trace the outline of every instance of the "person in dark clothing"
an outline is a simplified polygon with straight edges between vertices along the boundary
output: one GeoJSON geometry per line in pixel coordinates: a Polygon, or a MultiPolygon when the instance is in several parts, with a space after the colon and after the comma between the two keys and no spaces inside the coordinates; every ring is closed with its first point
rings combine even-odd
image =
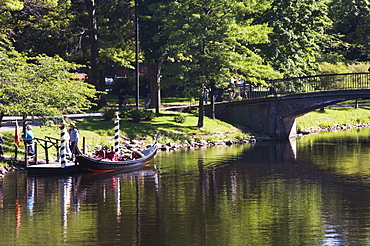
{"type": "Polygon", "coordinates": [[[118,95],[118,100],[119,108],[121,109],[122,107],[126,107],[127,101],[128,103],[128,95],[125,90],[126,89],[121,89],[118,95]]]}
{"type": "Polygon", "coordinates": [[[3,141],[3,136],[0,132],[0,159],[3,159],[4,157],[4,151],[3,147],[4,139],[3,141]]]}
{"type": "Polygon", "coordinates": [[[151,101],[151,94],[150,90],[149,85],[145,85],[147,86],[145,87],[143,95],[144,95],[145,107],[147,109],[149,108],[151,101]]]}

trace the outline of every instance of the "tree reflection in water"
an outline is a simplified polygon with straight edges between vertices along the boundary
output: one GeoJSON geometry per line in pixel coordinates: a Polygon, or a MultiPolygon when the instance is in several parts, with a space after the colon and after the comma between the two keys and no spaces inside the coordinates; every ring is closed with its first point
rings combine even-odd
{"type": "Polygon", "coordinates": [[[16,245],[40,244],[50,239],[54,245],[109,245],[303,245],[328,245],[332,244],[365,245],[370,223],[368,170],[367,166],[370,147],[366,137],[361,137],[356,131],[357,137],[346,137],[349,141],[339,141],[337,137],[308,136],[293,142],[267,143],[173,152],[162,152],[151,162],[152,166],[134,172],[78,175],[62,177],[29,177],[24,173],[18,172],[7,175],[0,184],[0,218],[5,223],[0,232],[3,243],[16,245]]]}

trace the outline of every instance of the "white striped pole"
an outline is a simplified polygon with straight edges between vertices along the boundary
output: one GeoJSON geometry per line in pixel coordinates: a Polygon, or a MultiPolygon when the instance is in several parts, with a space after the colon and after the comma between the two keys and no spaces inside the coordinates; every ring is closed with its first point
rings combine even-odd
{"type": "Polygon", "coordinates": [[[67,148],[68,146],[66,140],[66,136],[67,132],[66,127],[67,123],[65,121],[63,117],[62,122],[60,125],[61,133],[61,143],[60,152],[61,168],[65,168],[66,166],[66,160],[67,148]]]}
{"type": "Polygon", "coordinates": [[[119,120],[120,120],[119,116],[119,112],[116,112],[116,116],[114,120],[114,125],[115,133],[114,140],[115,138],[114,147],[114,151],[117,155],[119,151],[119,120]]]}

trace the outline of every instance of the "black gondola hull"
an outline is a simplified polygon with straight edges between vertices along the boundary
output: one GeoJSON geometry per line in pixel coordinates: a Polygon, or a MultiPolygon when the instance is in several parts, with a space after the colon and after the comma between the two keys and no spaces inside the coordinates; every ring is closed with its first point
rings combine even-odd
{"type": "Polygon", "coordinates": [[[98,172],[107,172],[121,170],[125,170],[134,169],[147,164],[148,162],[156,156],[157,150],[157,146],[156,144],[144,151],[144,156],[136,159],[124,161],[107,161],[96,159],[80,153],[76,155],[76,159],[79,164],[85,171],[98,172]]]}

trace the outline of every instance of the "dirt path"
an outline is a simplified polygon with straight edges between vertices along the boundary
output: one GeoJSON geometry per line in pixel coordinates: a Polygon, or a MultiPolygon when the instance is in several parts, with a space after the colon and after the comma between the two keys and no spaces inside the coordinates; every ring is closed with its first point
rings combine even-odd
{"type": "MultiPolygon", "coordinates": [[[[19,127],[22,127],[22,119],[21,117],[9,116],[5,116],[3,119],[3,123],[1,129],[0,127],[0,132],[14,131],[16,122],[17,119],[19,127]]],[[[98,117],[102,115],[101,113],[88,113],[84,114],[71,114],[63,115],[69,119],[73,120],[77,120],[82,119],[88,117],[98,117]]],[[[31,119],[29,124],[33,126],[39,126],[42,124],[41,123],[31,119]]]]}

